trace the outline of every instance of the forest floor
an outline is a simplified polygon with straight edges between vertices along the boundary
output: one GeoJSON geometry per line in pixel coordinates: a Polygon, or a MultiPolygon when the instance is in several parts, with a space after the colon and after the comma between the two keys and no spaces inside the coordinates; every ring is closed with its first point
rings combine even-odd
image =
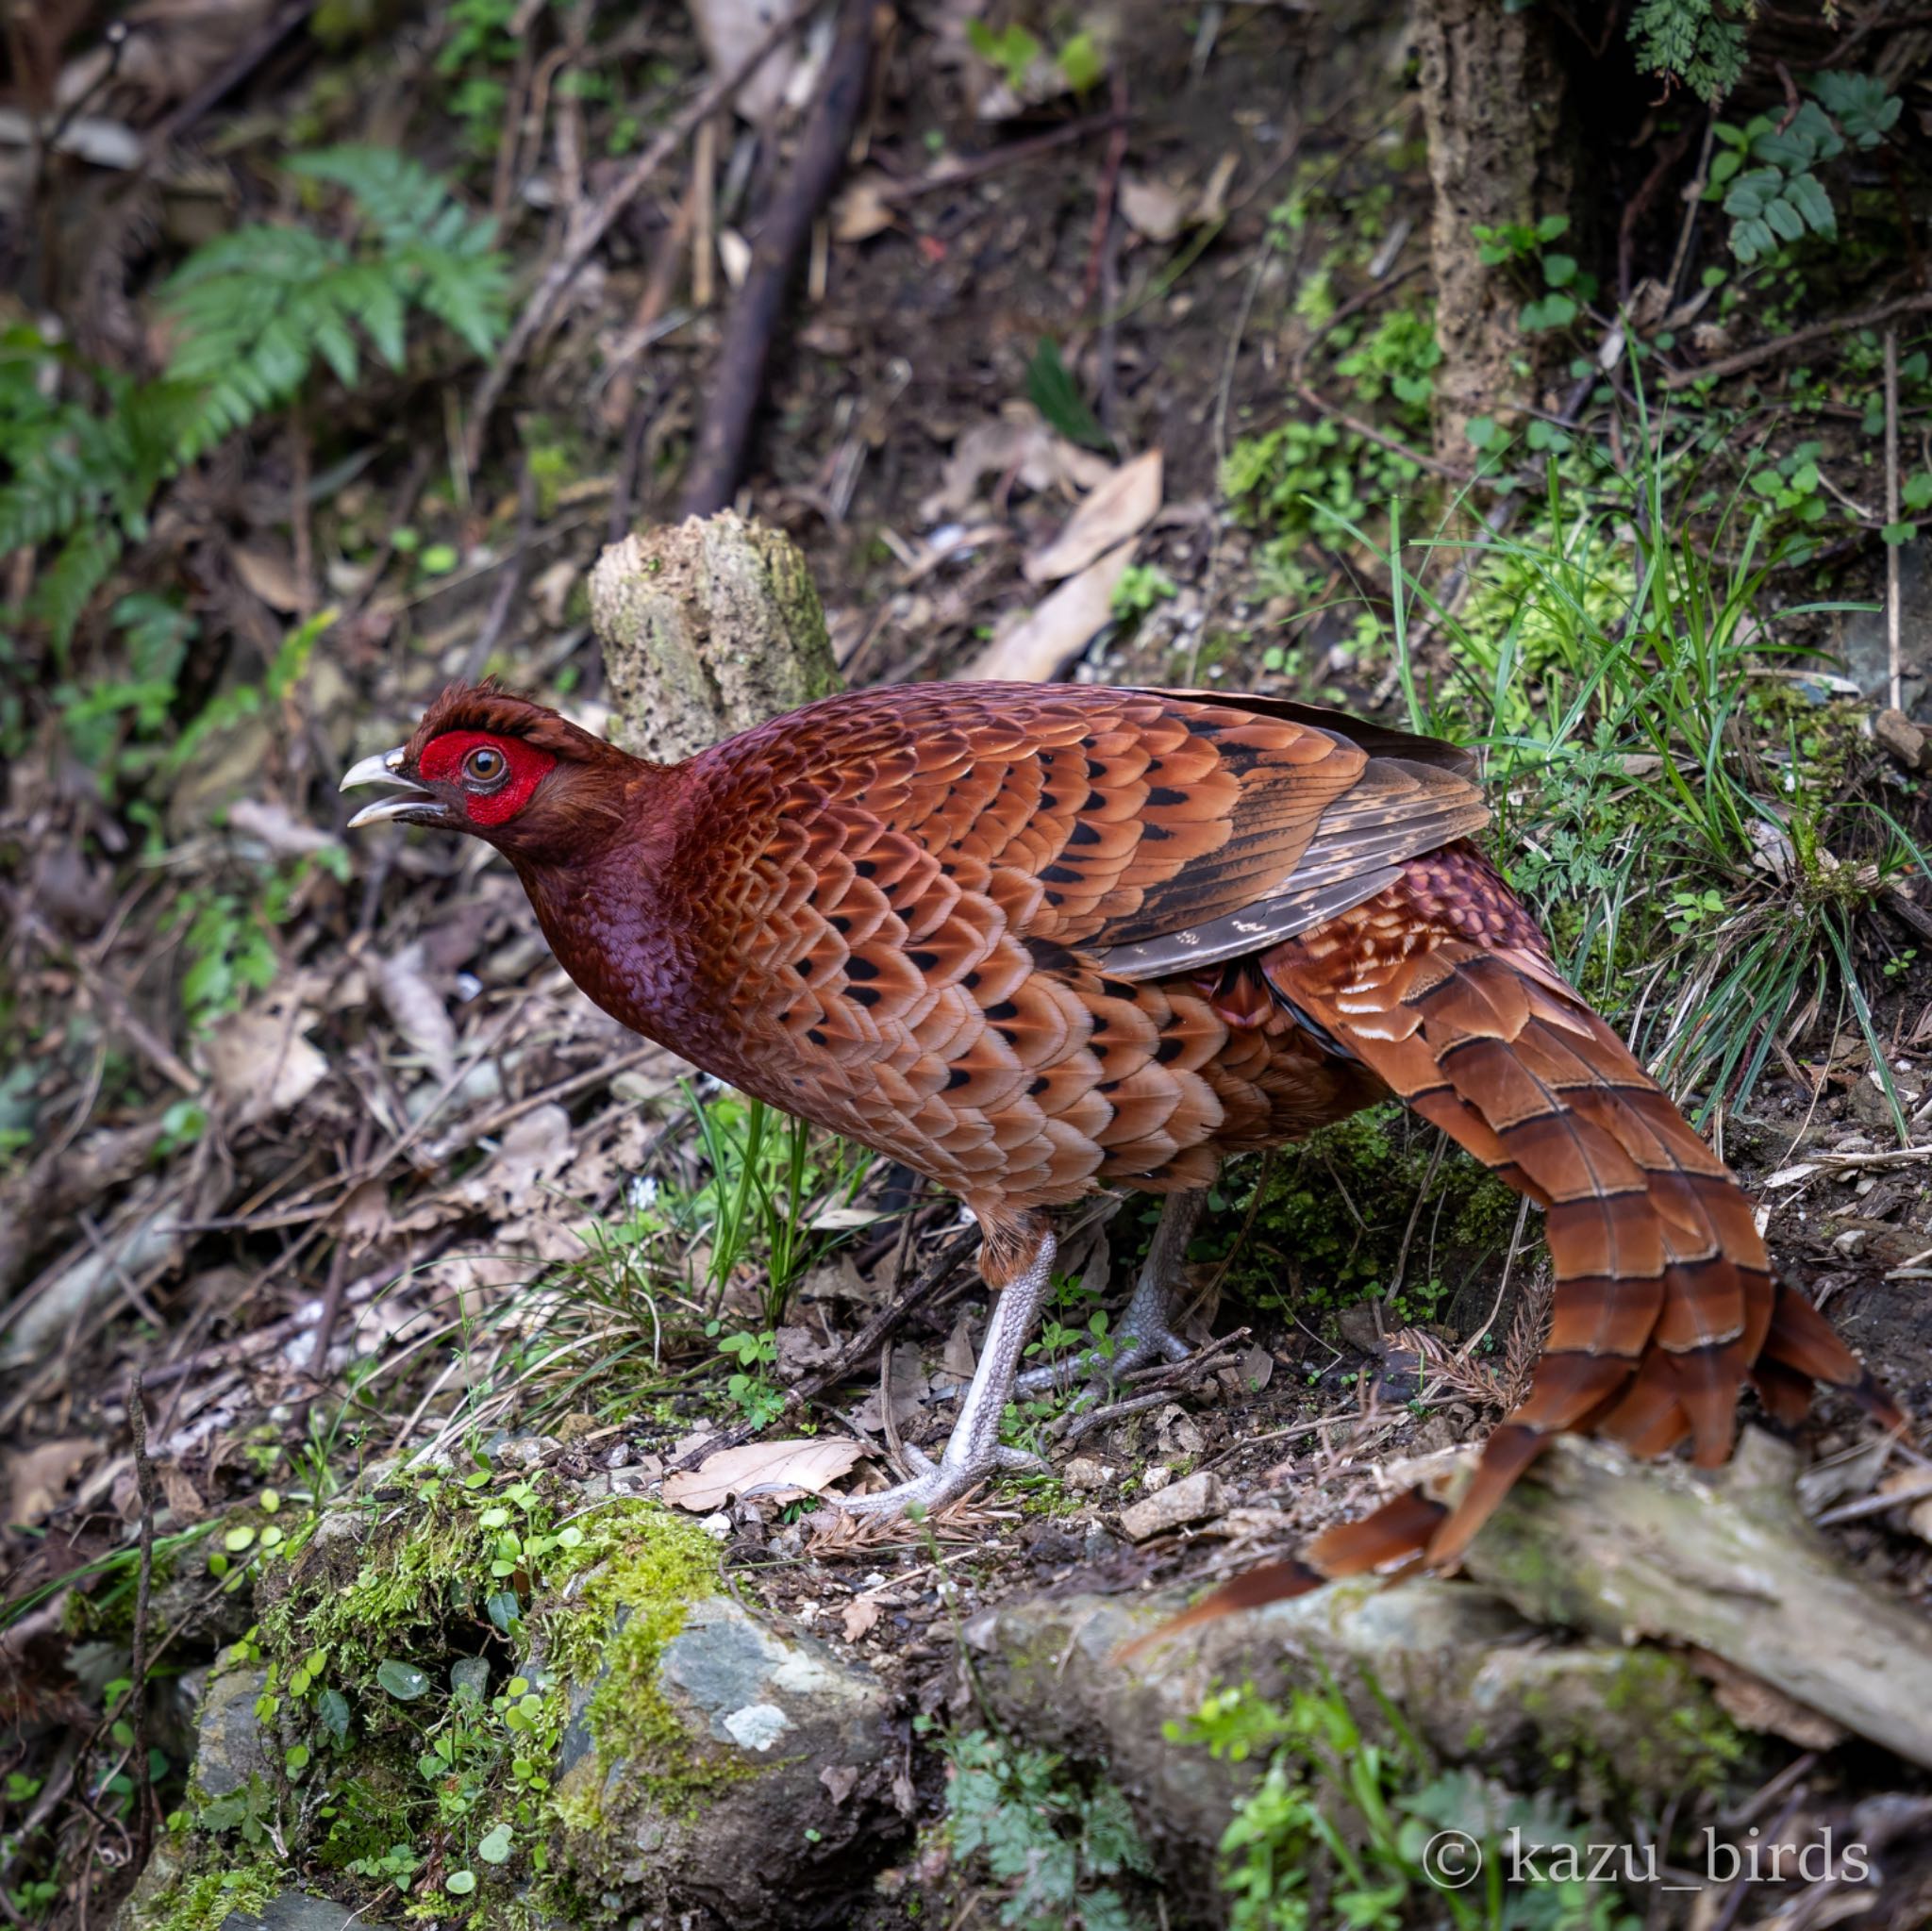
{"type": "MultiPolygon", "coordinates": [[[[1102,1922],[1085,1866],[1044,1901],[951,1838],[974,1712],[954,1640],[992,1604],[1050,1590],[1131,1592],[1239,1568],[1385,1491],[1388,1465],[1467,1439],[1509,1404],[1533,1353],[1547,1271],[1513,1196],[1395,1108],[1229,1172],[1190,1257],[1197,1361],[1140,1377],[1095,1411],[1063,1397],[1018,1405],[1008,1439],[1041,1449],[1057,1474],[1001,1486],[929,1524],[862,1528],[808,1494],[944,1438],[938,1389],[969,1365],[986,1317],[955,1209],[898,1172],[764,1117],[622,1029],[558,972],[518,886],[479,848],[394,832],[344,833],[334,777],[413,720],[449,678],[491,672],[595,724],[605,713],[585,577],[602,543],[675,512],[745,211],[769,196],[783,158],[727,114],[682,143],[514,375],[488,424],[473,415],[478,362],[426,333],[314,371],[167,480],[68,616],[59,576],[85,573],[42,533],[13,552],[0,1072],[0,1896],[14,1922],[105,1920],[131,1881],[147,1809],[179,1810],[192,1691],[249,1621],[248,1593],[367,1469],[400,1457],[487,1466],[507,1437],[530,1477],[648,1492],[725,1430],[758,1424],[791,1491],[687,1501],[740,1587],[881,1676],[907,1746],[900,1830],[854,1882],[870,1923],[1102,1922]],[[181,1590],[138,1740],[131,1632],[144,1525],[181,1590]],[[950,1253],[958,1265],[850,1373],[789,1407],[893,1296],[950,1253]],[[1219,1500],[1195,1522],[1137,1540],[1122,1516],[1189,1475],[1211,1473],[1219,1500]],[[848,1436],[863,1455],[819,1469],[812,1445],[848,1436]]],[[[968,674],[996,651],[1024,674],[1257,689],[1386,713],[1486,745],[1500,801],[1500,856],[1579,983],[1695,1108],[1765,1212],[1778,1258],[1912,1411],[1932,1411],[1932,879],[1924,770],[1870,724],[1886,703],[1882,435],[1887,391],[1932,501],[1932,381],[1910,315],[1888,378],[1880,328],[1807,363],[1774,349],[1733,379],[1664,386],[1890,296],[1890,182],[1854,183],[1841,250],[1785,247],[1739,270],[1714,203],[1642,195],[1649,146],[1617,154],[1607,203],[1641,215],[1606,286],[1560,328],[1545,408],[1445,478],[1426,464],[1431,336],[1426,153],[1398,12],[1208,7],[1083,51],[1046,33],[1034,60],[969,5],[902,9],[860,118],[858,156],[818,243],[767,381],[742,500],[809,557],[847,682],[968,674]]],[[[593,29],[589,9],[458,8],[402,27],[324,8],[291,35],[264,8],[137,37],[87,111],[135,138],[253,51],[185,143],[131,189],[112,163],[0,177],[6,240],[31,296],[1,311],[0,403],[24,436],[56,406],[117,422],[107,370],[150,373],[170,352],[158,288],[186,254],[252,219],[364,240],[334,185],[374,209],[366,168],[290,180],[290,149],[398,147],[502,217],[506,263],[524,277],[688,94],[704,61],[680,8],[593,29]]],[[[1869,1453],[1850,1405],[1819,1405],[1807,1457],[1850,1469],[1818,1503],[1840,1552],[1923,1606],[1932,1587],[1915,1455],[1869,1453]]],[[[1130,1201],[1096,1246],[1071,1250],[1036,1359],[1064,1357],[1104,1334],[1153,1224],[1130,1201]]],[[[1902,541],[1906,709],[1932,691],[1932,560],[1902,541]]],[[[1847,1801],[1924,1781],[1854,1746],[1813,1775],[1847,1801]]],[[[1519,249],[1535,299],[1572,285],[1548,235],[1519,249]]],[[[442,1814],[419,1805],[416,1869],[449,1865],[442,1814]]],[[[485,342],[500,352],[508,294],[472,288],[485,342]]],[[[1902,135],[1901,193],[1924,200],[1923,135],[1902,135]]]]}

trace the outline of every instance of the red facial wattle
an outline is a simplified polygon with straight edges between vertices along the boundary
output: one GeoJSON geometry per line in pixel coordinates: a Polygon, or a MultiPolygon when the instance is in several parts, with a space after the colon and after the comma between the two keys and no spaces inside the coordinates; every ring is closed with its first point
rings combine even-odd
{"type": "Polygon", "coordinates": [[[464,792],[464,807],[473,823],[489,827],[506,823],[525,806],[537,786],[558,762],[554,754],[537,748],[515,737],[458,729],[436,737],[423,751],[417,774],[424,782],[445,782],[458,787],[464,792]],[[463,777],[463,762],[478,746],[487,746],[502,754],[508,774],[495,790],[476,792],[463,777]]]}

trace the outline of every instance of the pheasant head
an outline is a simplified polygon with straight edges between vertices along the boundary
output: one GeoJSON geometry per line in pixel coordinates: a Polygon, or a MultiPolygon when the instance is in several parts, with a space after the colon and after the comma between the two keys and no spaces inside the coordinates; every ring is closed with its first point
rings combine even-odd
{"type": "Polygon", "coordinates": [[[406,744],[358,761],[341,780],[341,791],[377,783],[394,787],[394,794],[363,807],[350,821],[350,829],[388,821],[468,833],[494,845],[520,866],[579,862],[635,823],[636,789],[660,772],[542,707],[487,683],[479,686],[449,686],[431,706],[406,744]]]}

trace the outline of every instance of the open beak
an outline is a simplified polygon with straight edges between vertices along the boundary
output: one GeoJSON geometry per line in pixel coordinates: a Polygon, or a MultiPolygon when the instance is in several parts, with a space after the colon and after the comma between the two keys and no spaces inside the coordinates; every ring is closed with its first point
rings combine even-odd
{"type": "Polygon", "coordinates": [[[379,783],[401,788],[399,795],[388,797],[365,806],[351,818],[346,828],[353,829],[387,821],[435,822],[441,809],[441,802],[425,787],[399,774],[398,769],[407,753],[404,746],[387,752],[371,756],[356,763],[341,778],[339,790],[344,791],[362,786],[379,783]]]}

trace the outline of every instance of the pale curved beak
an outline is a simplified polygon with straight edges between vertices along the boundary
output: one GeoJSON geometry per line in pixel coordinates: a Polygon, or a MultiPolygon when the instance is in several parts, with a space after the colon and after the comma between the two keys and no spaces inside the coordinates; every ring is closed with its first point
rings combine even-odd
{"type": "Polygon", "coordinates": [[[367,805],[349,820],[347,829],[354,829],[387,821],[431,822],[441,813],[441,804],[427,789],[400,774],[398,769],[406,755],[406,747],[398,747],[386,753],[373,755],[358,761],[346,772],[338,787],[341,791],[377,783],[402,788],[400,794],[367,805]],[[428,818],[417,818],[426,810],[428,818]]]}

